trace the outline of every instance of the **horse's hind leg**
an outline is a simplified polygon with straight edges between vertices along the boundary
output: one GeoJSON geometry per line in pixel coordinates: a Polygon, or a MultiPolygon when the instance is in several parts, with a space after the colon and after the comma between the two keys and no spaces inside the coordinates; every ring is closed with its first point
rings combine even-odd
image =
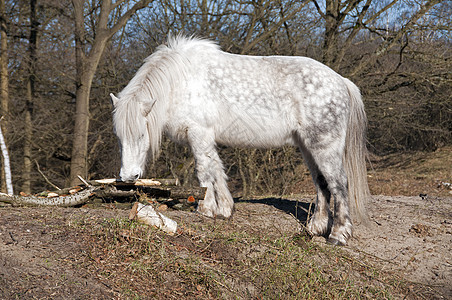
{"type": "Polygon", "coordinates": [[[332,244],[345,245],[347,241],[352,235],[352,225],[349,212],[347,179],[342,160],[343,152],[335,150],[334,143],[333,143],[328,147],[330,148],[319,151],[314,155],[319,169],[323,175],[327,184],[328,188],[334,199],[334,205],[333,224],[327,241],[332,244]]]}
{"type": "Polygon", "coordinates": [[[201,187],[207,187],[206,195],[204,200],[199,201],[197,212],[210,217],[221,216],[227,218],[232,215],[233,207],[234,203],[226,182],[227,177],[224,171],[222,162],[215,147],[214,139],[204,132],[195,132],[193,131],[188,133],[189,142],[195,158],[197,174],[201,187]]]}
{"type": "Polygon", "coordinates": [[[311,219],[308,224],[308,229],[312,234],[320,236],[328,236],[331,230],[332,224],[332,218],[329,207],[330,203],[331,194],[328,188],[328,185],[323,175],[319,170],[317,165],[311,154],[305,147],[301,142],[300,144],[300,149],[303,155],[303,157],[309,169],[315,185],[317,192],[316,202],[313,217],[312,215],[311,219]]]}
{"type": "Polygon", "coordinates": [[[316,209],[310,223],[307,228],[314,234],[321,235],[328,235],[328,242],[334,244],[345,245],[352,233],[352,224],[350,219],[348,201],[347,177],[342,162],[343,151],[339,141],[337,140],[331,142],[324,146],[317,144],[316,147],[302,148],[303,153],[312,173],[313,178],[318,190],[316,209]],[[334,210],[333,219],[331,225],[331,219],[327,213],[329,214],[329,205],[328,200],[331,194],[334,200],[334,210]]]}

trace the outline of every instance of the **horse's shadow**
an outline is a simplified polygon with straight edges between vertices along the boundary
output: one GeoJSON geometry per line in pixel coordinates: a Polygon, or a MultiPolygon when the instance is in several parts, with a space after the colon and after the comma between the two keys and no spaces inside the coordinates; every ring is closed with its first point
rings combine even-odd
{"type": "Polygon", "coordinates": [[[235,199],[235,203],[256,203],[268,205],[272,206],[278,209],[294,216],[301,224],[306,225],[312,215],[314,211],[315,205],[310,199],[294,200],[288,200],[283,198],[269,197],[270,198],[254,199],[242,199],[244,198],[235,199]]]}

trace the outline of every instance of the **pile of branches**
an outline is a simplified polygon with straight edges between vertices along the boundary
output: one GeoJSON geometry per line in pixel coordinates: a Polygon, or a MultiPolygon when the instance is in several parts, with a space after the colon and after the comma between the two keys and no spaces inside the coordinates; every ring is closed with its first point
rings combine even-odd
{"type": "Polygon", "coordinates": [[[163,203],[170,207],[177,209],[192,209],[196,207],[199,200],[203,200],[206,192],[206,188],[198,187],[181,187],[176,179],[141,179],[134,183],[127,183],[119,181],[115,179],[102,179],[100,180],[87,181],[83,180],[84,184],[76,187],[68,188],[49,192],[49,191],[44,192],[34,195],[27,195],[22,193],[19,195],[13,195],[0,193],[0,202],[6,203],[15,206],[47,206],[76,207],[84,205],[101,198],[102,202],[135,202],[144,195],[146,199],[163,203]]]}

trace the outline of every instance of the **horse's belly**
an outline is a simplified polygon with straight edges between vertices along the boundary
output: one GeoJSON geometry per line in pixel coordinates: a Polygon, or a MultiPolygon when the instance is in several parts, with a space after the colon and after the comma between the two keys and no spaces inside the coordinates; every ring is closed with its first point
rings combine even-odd
{"type": "Polygon", "coordinates": [[[222,124],[226,126],[216,126],[215,131],[215,139],[218,144],[236,147],[248,147],[267,148],[280,147],[289,144],[294,144],[291,132],[288,128],[288,126],[281,126],[281,123],[275,124],[276,120],[272,121],[275,123],[270,123],[265,124],[256,122],[252,123],[244,123],[239,120],[237,120],[228,124],[222,124]]]}

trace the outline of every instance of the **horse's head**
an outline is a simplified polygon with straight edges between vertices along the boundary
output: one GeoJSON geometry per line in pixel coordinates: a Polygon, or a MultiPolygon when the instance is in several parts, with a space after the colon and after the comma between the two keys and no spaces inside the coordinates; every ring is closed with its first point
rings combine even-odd
{"type": "Polygon", "coordinates": [[[146,117],[149,111],[144,103],[133,101],[123,101],[112,94],[110,94],[114,108],[113,117],[114,130],[119,140],[121,155],[121,162],[120,179],[124,182],[134,182],[143,175],[147,158],[147,154],[150,147],[150,139],[148,123],[146,117]]]}

